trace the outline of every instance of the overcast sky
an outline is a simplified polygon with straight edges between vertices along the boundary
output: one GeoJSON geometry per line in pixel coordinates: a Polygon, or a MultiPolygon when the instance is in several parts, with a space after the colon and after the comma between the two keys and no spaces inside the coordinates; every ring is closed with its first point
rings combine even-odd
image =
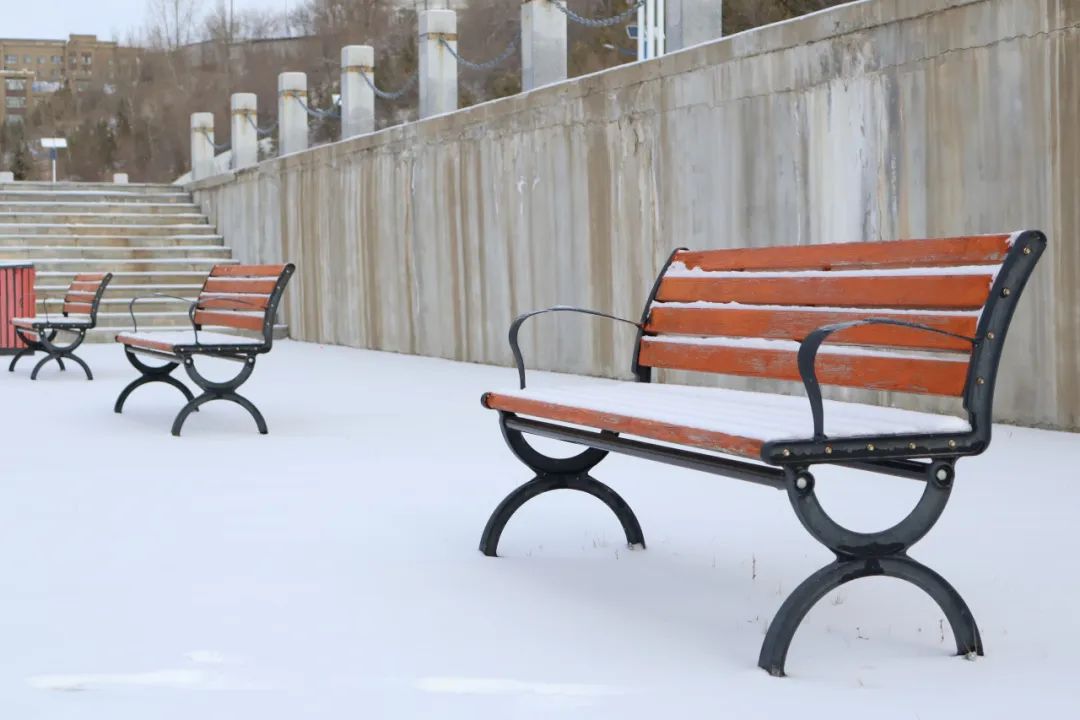
{"type": "MultiPolygon", "coordinates": [[[[125,40],[130,32],[143,25],[147,0],[0,0],[0,37],[58,39],[65,38],[72,33],[96,34],[103,39],[125,40]]],[[[298,0],[234,0],[236,10],[249,7],[283,9],[290,3],[296,4],[298,0]]],[[[221,0],[201,0],[205,10],[221,0]]]]}

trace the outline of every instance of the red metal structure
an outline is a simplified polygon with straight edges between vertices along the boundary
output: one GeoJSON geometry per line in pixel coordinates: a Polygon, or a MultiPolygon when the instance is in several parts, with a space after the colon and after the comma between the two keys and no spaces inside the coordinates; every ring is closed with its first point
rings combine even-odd
{"type": "Polygon", "coordinates": [[[16,262],[0,261],[0,354],[10,354],[21,350],[25,345],[17,336],[11,322],[13,317],[31,317],[35,316],[36,298],[34,289],[35,271],[33,264],[29,262],[16,262]]]}

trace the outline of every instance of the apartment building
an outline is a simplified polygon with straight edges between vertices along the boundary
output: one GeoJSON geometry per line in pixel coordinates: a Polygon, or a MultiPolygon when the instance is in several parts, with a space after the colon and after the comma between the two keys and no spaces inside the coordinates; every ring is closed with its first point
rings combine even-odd
{"type": "Polygon", "coordinates": [[[31,104],[32,87],[34,80],[34,75],[25,71],[0,69],[0,113],[0,126],[9,122],[16,123],[23,122],[31,104]]]}
{"type": "MultiPolygon", "coordinates": [[[[67,83],[73,91],[78,92],[104,88],[113,80],[120,64],[134,55],[135,49],[121,47],[115,42],[99,40],[96,35],[71,34],[67,40],[27,39],[0,38],[0,72],[21,74],[4,81],[6,85],[19,86],[21,79],[29,78],[27,103],[32,104],[35,95],[55,91],[67,83]]],[[[5,87],[5,93],[14,91],[9,87],[5,87]]],[[[18,109],[4,102],[8,109],[18,109]]]]}

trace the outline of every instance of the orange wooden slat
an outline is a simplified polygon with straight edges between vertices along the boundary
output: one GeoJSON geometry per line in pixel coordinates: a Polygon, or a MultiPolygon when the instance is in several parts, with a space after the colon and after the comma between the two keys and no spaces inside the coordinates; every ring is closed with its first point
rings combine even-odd
{"type": "Polygon", "coordinates": [[[92,282],[98,285],[105,277],[105,273],[82,273],[75,275],[74,280],[76,282],[92,282]]]}
{"type": "Polygon", "coordinates": [[[257,331],[262,331],[265,320],[265,316],[257,316],[228,312],[219,312],[198,310],[194,315],[195,324],[220,326],[257,331]]]}
{"type": "Polygon", "coordinates": [[[207,282],[204,289],[204,293],[227,294],[270,294],[276,286],[277,279],[251,280],[210,278],[207,282]]]}
{"type": "Polygon", "coordinates": [[[92,304],[73,302],[65,302],[63,306],[63,312],[77,314],[82,314],[89,315],[92,311],[92,304]]]}
{"type": "MultiPolygon", "coordinates": [[[[800,341],[817,328],[832,324],[881,317],[927,325],[943,331],[966,336],[974,336],[978,324],[975,316],[920,314],[898,314],[858,312],[730,308],[666,307],[659,305],[652,309],[645,329],[650,333],[751,338],[783,339],[800,341]]],[[[839,343],[939,350],[971,351],[971,343],[964,340],[913,329],[886,325],[869,325],[837,332],[829,337],[829,342],[839,343]]]]}
{"type": "Polygon", "coordinates": [[[265,264],[261,265],[217,265],[212,268],[210,275],[212,277],[272,277],[276,279],[282,272],[285,268],[285,264],[265,264]]]}
{"type": "Polygon", "coordinates": [[[68,289],[68,293],[75,292],[84,292],[92,294],[96,293],[100,285],[100,282],[85,282],[77,281],[71,283],[68,289]]]}
{"type": "MultiPolygon", "coordinates": [[[[817,356],[816,369],[820,384],[880,390],[952,396],[962,396],[965,387],[968,362],[935,359],[823,352],[817,356]]],[[[796,353],[791,351],[704,344],[670,343],[659,342],[646,338],[641,345],[640,363],[644,366],[783,380],[800,381],[796,353]]]]}
{"type": "Polygon", "coordinates": [[[206,309],[247,311],[255,311],[264,310],[269,304],[269,297],[264,295],[258,295],[244,296],[240,295],[230,296],[204,296],[199,297],[199,307],[206,309]]]}
{"type": "Polygon", "coordinates": [[[981,309],[989,294],[993,275],[938,275],[757,277],[749,274],[745,277],[667,277],[662,281],[657,298],[660,302],[736,302],[746,304],[792,305],[838,307],[921,309],[981,309]]]}
{"type": "Polygon", "coordinates": [[[175,345],[175,343],[162,340],[155,340],[151,338],[141,337],[134,337],[122,334],[118,334],[116,338],[118,342],[129,346],[166,352],[172,352],[175,345]]]}
{"type": "Polygon", "coordinates": [[[496,394],[489,393],[483,397],[484,407],[545,419],[690,446],[757,459],[760,458],[762,444],[760,440],[611,413],[604,413],[596,411],[496,394]]]}
{"type": "Polygon", "coordinates": [[[727,249],[678,253],[675,259],[691,268],[716,271],[759,270],[813,270],[973,265],[1001,263],[1008,252],[1010,235],[971,236],[936,239],[849,243],[833,243],[807,246],[727,249]]]}

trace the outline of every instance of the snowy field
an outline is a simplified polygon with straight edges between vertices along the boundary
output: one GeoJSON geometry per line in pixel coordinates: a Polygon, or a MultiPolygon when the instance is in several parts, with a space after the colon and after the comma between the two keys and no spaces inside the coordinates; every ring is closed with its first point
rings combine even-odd
{"type": "MultiPolygon", "coordinates": [[[[790,713],[800,718],[1080,717],[1077,591],[1080,436],[999,426],[988,455],[960,463],[956,491],[943,519],[912,554],[949,578],[966,598],[980,623],[988,656],[972,663],[952,656],[948,628],[934,602],[913,587],[888,579],[863,580],[829,596],[810,614],[792,646],[786,679],[773,679],[755,666],[766,625],[790,589],[831,558],[800,526],[783,495],[774,490],[623,457],[611,457],[594,472],[627,498],[642,522],[649,550],[628,551],[615,518],[592,497],[552,493],[528,504],[504,533],[500,559],[485,559],[475,548],[490,510],[529,473],[504,447],[494,413],[480,408],[480,392],[513,387],[513,370],[286,342],[263,359],[244,391],[264,412],[272,434],[260,437],[248,415],[229,403],[213,403],[189,419],[182,439],[168,433],[182,397],[164,384],[139,389],[120,416],[111,411],[117,392],[135,376],[116,346],[91,346],[85,352],[99,379],[48,369],[33,384],[29,364],[1,376],[3,459],[0,472],[0,717],[4,720],[276,720],[368,718],[756,718],[790,713]]],[[[864,531],[891,524],[914,503],[921,486],[908,480],[818,471],[822,502],[842,520],[864,531]]]]}

